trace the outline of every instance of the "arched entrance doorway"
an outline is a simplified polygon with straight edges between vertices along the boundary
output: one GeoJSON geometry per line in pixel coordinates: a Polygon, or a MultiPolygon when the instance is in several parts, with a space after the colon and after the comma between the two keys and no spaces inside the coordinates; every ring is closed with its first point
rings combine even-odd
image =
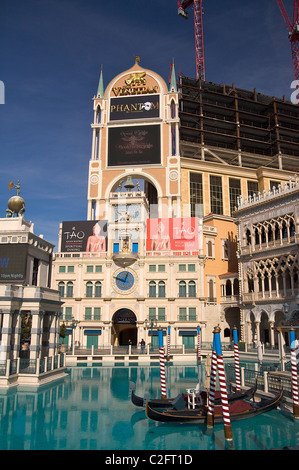
{"type": "Polygon", "coordinates": [[[137,337],[136,316],[132,310],[126,308],[122,308],[116,312],[113,317],[113,325],[112,336],[111,340],[113,345],[128,345],[130,339],[133,345],[137,345],[137,337]]]}

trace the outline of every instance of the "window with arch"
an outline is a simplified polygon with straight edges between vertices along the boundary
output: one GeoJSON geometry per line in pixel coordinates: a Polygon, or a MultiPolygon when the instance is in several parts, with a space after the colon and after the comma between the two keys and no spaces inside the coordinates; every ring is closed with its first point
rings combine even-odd
{"type": "Polygon", "coordinates": [[[150,281],[149,286],[149,297],[154,298],[152,297],[156,297],[156,282],[154,281],[150,281]]]}
{"type": "Polygon", "coordinates": [[[62,299],[65,295],[65,283],[63,282],[59,282],[58,287],[59,294],[62,299]]]}
{"type": "Polygon", "coordinates": [[[100,298],[102,295],[102,283],[99,281],[98,280],[95,284],[95,296],[96,298],[100,298]]]}
{"type": "Polygon", "coordinates": [[[73,281],[72,283],[71,281],[67,283],[67,290],[66,295],[67,293],[66,297],[73,297],[73,281]]]}
{"type": "Polygon", "coordinates": [[[89,281],[89,282],[86,283],[86,297],[92,297],[93,295],[93,283],[89,281]]]}
{"type": "Polygon", "coordinates": [[[158,284],[158,297],[163,298],[166,296],[166,290],[165,283],[164,281],[160,281],[158,284]]]}
{"type": "Polygon", "coordinates": [[[196,297],[196,285],[195,281],[190,281],[188,284],[188,297],[196,297]]]}
{"type": "Polygon", "coordinates": [[[187,295],[187,289],[186,282],[184,281],[180,281],[179,284],[179,297],[186,297],[187,295]]]}

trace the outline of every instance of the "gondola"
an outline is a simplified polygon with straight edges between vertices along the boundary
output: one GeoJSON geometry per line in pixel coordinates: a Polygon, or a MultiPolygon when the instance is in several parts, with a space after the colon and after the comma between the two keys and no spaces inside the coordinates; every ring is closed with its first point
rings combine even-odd
{"type": "MultiPolygon", "coordinates": [[[[146,407],[147,402],[151,408],[170,408],[174,406],[174,401],[179,399],[179,397],[183,397],[187,407],[187,400],[188,402],[187,394],[179,394],[177,398],[154,399],[147,399],[139,396],[135,394],[133,389],[131,395],[131,400],[134,405],[140,407],[146,407]]],[[[229,404],[237,400],[248,398],[252,398],[256,392],[257,388],[257,383],[253,387],[247,390],[242,391],[238,391],[228,394],[228,398],[229,404]]],[[[220,391],[215,391],[215,404],[221,404],[221,396],[220,391]]],[[[207,392],[201,390],[200,397],[203,405],[207,400],[207,392]]]]}
{"type": "MultiPolygon", "coordinates": [[[[189,423],[193,424],[200,423],[206,423],[207,419],[207,406],[200,406],[194,409],[187,409],[185,408],[181,410],[169,409],[161,411],[153,408],[147,402],[146,411],[146,415],[150,420],[164,422],[189,423]]],[[[237,421],[250,418],[269,411],[278,407],[283,398],[283,389],[275,397],[267,398],[263,398],[258,402],[251,402],[244,400],[237,400],[229,405],[230,417],[230,421],[237,421]]],[[[214,408],[214,423],[223,423],[222,406],[216,405],[214,408]]]]}

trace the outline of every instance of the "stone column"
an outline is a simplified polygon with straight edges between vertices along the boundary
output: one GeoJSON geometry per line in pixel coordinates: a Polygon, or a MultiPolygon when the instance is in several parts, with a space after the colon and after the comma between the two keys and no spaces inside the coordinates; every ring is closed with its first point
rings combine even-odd
{"type": "Polygon", "coordinates": [[[271,321],[269,322],[270,326],[270,344],[272,348],[274,345],[275,340],[274,337],[274,321],[271,321]]]}
{"type": "Polygon", "coordinates": [[[11,310],[7,310],[3,309],[2,312],[2,317],[3,319],[1,332],[2,338],[0,346],[0,360],[6,360],[10,358],[11,344],[12,322],[12,314],[11,310]]]}
{"type": "Polygon", "coordinates": [[[51,313],[53,314],[50,314],[49,328],[49,347],[48,356],[54,356],[56,352],[56,319],[57,317],[55,313],[51,313]]]}
{"type": "Polygon", "coordinates": [[[42,334],[42,330],[41,326],[44,315],[45,312],[36,310],[38,311],[31,311],[32,319],[31,335],[30,348],[30,359],[36,359],[40,356],[41,348],[42,334]]]}
{"type": "Polygon", "coordinates": [[[19,311],[15,316],[14,321],[14,333],[12,341],[12,358],[15,359],[19,356],[19,352],[21,347],[20,343],[21,335],[21,321],[22,319],[19,311]]]}

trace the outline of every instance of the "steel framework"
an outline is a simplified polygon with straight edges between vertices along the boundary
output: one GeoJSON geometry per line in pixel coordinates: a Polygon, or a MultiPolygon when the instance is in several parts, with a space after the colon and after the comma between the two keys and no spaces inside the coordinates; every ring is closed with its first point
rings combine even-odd
{"type": "Polygon", "coordinates": [[[299,80],[299,0],[294,0],[293,22],[291,21],[282,0],[277,0],[278,5],[289,33],[289,38],[291,43],[291,47],[293,64],[295,80],[299,80]]]}
{"type": "Polygon", "coordinates": [[[178,2],[178,14],[182,15],[186,20],[188,17],[187,8],[193,4],[194,8],[194,20],[195,40],[196,62],[196,78],[205,81],[205,71],[204,48],[203,25],[203,15],[202,0],[183,0],[178,2]]]}

